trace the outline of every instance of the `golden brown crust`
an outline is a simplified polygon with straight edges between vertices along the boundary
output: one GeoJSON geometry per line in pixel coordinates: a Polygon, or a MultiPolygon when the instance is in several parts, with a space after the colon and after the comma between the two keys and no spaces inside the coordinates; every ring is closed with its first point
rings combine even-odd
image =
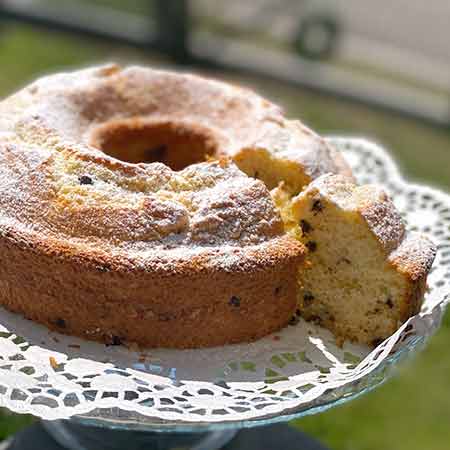
{"type": "Polygon", "coordinates": [[[133,267],[125,260],[104,255],[71,253],[71,248],[59,248],[47,242],[31,241],[29,236],[22,236],[15,231],[4,232],[0,240],[0,256],[6,263],[0,267],[0,301],[7,308],[58,331],[104,342],[108,344],[127,341],[150,347],[162,346],[184,348],[217,345],[256,339],[280,328],[288,322],[295,307],[296,295],[295,277],[301,257],[296,244],[285,237],[256,249],[244,249],[235,255],[234,261],[225,261],[231,257],[224,252],[222,266],[217,255],[184,261],[175,271],[174,265],[169,269],[162,258],[159,265],[156,260],[148,267],[133,267]]]}
{"type": "Polygon", "coordinates": [[[420,233],[410,232],[401,242],[394,252],[391,253],[389,260],[401,272],[407,275],[411,281],[418,281],[431,270],[431,268],[436,252],[436,247],[432,241],[426,236],[420,233]]]}
{"type": "Polygon", "coordinates": [[[401,312],[403,321],[419,312],[421,308],[423,299],[426,289],[426,281],[436,255],[437,250],[435,245],[429,238],[422,234],[411,232],[405,238],[397,248],[389,257],[389,262],[395,267],[397,271],[403,274],[407,279],[410,287],[409,292],[402,303],[403,307],[401,312]]]}

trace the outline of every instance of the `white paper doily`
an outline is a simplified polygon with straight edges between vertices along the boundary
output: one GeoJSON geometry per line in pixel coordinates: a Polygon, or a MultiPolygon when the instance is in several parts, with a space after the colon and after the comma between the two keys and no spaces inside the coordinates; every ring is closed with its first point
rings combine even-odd
{"type": "Polygon", "coordinates": [[[367,348],[346,343],[342,348],[337,348],[331,333],[303,321],[254,343],[202,350],[150,350],[145,354],[120,347],[109,347],[49,332],[46,328],[0,309],[0,405],[20,413],[30,413],[49,420],[81,415],[87,420],[91,419],[169,427],[210,427],[219,425],[246,426],[251,421],[270,422],[312,412],[346,400],[377,385],[384,380],[397,360],[418,348],[439,326],[450,291],[450,197],[434,189],[405,183],[391,160],[380,147],[361,139],[331,138],[331,143],[341,149],[353,168],[359,182],[381,183],[390,194],[412,228],[428,233],[438,245],[438,255],[429,278],[429,288],[421,313],[408,321],[391,337],[370,353],[367,348]]]}

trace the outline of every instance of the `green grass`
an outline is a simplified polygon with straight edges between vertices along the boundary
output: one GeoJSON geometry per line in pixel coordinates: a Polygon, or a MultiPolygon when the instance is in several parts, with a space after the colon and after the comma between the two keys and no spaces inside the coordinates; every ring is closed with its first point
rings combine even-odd
{"type": "MultiPolygon", "coordinates": [[[[301,419],[293,424],[322,440],[335,450],[441,450],[449,447],[450,397],[450,355],[447,350],[450,339],[450,317],[448,314],[442,328],[425,352],[401,370],[398,376],[376,391],[348,404],[319,415],[301,419]]],[[[450,190],[450,132],[438,130],[404,119],[308,92],[254,79],[234,78],[226,74],[220,74],[222,78],[232,79],[254,87],[269,97],[284,105],[290,116],[303,118],[311,126],[324,133],[366,136],[384,144],[391,150],[401,166],[406,176],[450,190]]],[[[29,28],[12,26],[4,28],[0,34],[0,95],[4,96],[41,74],[111,60],[160,64],[164,59],[144,55],[128,49],[106,46],[82,39],[33,30],[29,28]]],[[[30,417],[0,415],[0,438],[29,423],[30,417]]]]}
{"type": "Polygon", "coordinates": [[[47,4],[56,8],[68,6],[72,6],[75,2],[81,7],[85,4],[92,4],[96,6],[111,8],[120,11],[142,14],[147,14],[152,11],[154,1],[149,0],[85,0],[69,0],[42,0],[47,4]]]}
{"type": "Polygon", "coordinates": [[[32,416],[24,415],[13,414],[6,410],[0,408],[0,440],[3,440],[9,436],[15,433],[24,427],[30,425],[34,420],[32,416]]]}

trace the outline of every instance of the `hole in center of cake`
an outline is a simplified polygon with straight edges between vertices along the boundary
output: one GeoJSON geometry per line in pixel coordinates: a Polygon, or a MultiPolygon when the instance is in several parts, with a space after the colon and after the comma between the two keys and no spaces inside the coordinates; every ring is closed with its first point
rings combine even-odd
{"type": "Polygon", "coordinates": [[[91,136],[91,144],[105,153],[119,160],[131,163],[145,163],[162,162],[174,170],[181,170],[190,165],[205,161],[217,153],[217,142],[210,130],[195,125],[172,121],[158,122],[152,122],[136,119],[127,119],[129,120],[114,121],[101,125],[95,129],[91,136]]]}

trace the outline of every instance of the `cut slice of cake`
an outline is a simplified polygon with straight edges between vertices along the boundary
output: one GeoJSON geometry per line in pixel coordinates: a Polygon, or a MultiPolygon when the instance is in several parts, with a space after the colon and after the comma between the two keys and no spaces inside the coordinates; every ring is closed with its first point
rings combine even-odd
{"type": "Polygon", "coordinates": [[[340,175],[324,175],[313,182],[301,193],[291,200],[282,187],[277,188],[273,194],[275,202],[280,209],[287,229],[309,249],[309,267],[299,274],[299,308],[303,317],[316,322],[331,330],[340,342],[346,339],[362,343],[375,344],[392,334],[409,317],[419,312],[426,285],[426,277],[431,267],[436,250],[432,242],[421,234],[406,232],[403,220],[390,199],[383,190],[373,185],[357,186],[349,179],[340,175]]]}

